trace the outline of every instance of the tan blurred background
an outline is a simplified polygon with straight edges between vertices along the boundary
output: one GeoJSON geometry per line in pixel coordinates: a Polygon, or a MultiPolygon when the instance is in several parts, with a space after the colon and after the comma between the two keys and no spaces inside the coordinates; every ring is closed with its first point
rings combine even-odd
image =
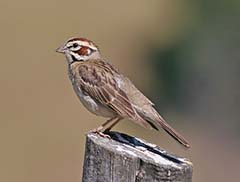
{"type": "Polygon", "coordinates": [[[63,56],[55,53],[55,49],[70,37],[77,36],[87,37],[99,45],[103,56],[131,78],[134,83],[156,103],[156,107],[169,122],[191,142],[192,148],[186,151],[163,132],[148,131],[128,121],[122,122],[114,129],[143,138],[179,155],[189,158],[194,162],[194,182],[211,181],[239,181],[240,127],[239,121],[240,91],[239,79],[240,75],[240,55],[239,51],[240,43],[240,4],[238,0],[212,1],[203,0],[193,1],[188,0],[172,1],[167,0],[139,1],[91,1],[71,0],[67,1],[53,0],[34,1],[30,0],[14,1],[1,0],[0,7],[1,42],[0,79],[1,88],[0,101],[0,182],[7,182],[77,182],[81,181],[85,138],[84,134],[89,130],[101,124],[105,120],[89,113],[80,103],[74,93],[67,75],[67,65],[63,56]]]}

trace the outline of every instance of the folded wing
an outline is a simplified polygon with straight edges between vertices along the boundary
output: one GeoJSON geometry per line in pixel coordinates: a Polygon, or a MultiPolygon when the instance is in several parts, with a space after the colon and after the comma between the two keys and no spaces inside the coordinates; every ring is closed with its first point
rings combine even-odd
{"type": "Polygon", "coordinates": [[[119,115],[125,118],[128,118],[137,123],[147,128],[151,127],[148,122],[143,119],[136,111],[126,93],[119,86],[115,77],[118,73],[111,65],[107,63],[100,60],[91,60],[86,64],[82,63],[79,67],[78,73],[80,78],[79,82],[82,90],[87,94],[105,106],[112,109],[114,111],[119,115]]]}

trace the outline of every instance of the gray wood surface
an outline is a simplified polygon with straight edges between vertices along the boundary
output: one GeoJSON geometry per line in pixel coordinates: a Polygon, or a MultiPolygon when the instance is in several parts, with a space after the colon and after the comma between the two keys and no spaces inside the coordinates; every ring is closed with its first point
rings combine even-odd
{"type": "Polygon", "coordinates": [[[168,182],[192,182],[192,172],[193,170],[191,162],[184,158],[178,157],[163,150],[153,144],[147,143],[146,141],[123,134],[115,132],[111,132],[111,137],[115,139],[104,138],[96,134],[90,133],[86,135],[86,144],[85,157],[83,169],[83,182],[157,182],[161,181],[168,182]]]}

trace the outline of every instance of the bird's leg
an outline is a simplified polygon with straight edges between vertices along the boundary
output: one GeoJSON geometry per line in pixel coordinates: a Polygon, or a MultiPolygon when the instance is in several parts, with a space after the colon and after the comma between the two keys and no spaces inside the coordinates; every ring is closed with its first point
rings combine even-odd
{"type": "Polygon", "coordinates": [[[103,131],[102,131],[105,126],[109,124],[109,123],[115,121],[113,120],[117,119],[117,117],[114,117],[109,119],[100,126],[97,128],[90,130],[89,133],[91,133],[91,132],[99,134],[100,136],[110,138],[110,136],[103,133],[103,131]]]}
{"type": "Polygon", "coordinates": [[[116,120],[109,126],[104,130],[104,132],[108,132],[109,131],[121,120],[123,119],[120,117],[118,117],[117,120],[116,120]]]}
{"type": "Polygon", "coordinates": [[[111,122],[118,118],[117,116],[114,117],[109,119],[100,126],[105,127],[107,125],[111,122]]]}

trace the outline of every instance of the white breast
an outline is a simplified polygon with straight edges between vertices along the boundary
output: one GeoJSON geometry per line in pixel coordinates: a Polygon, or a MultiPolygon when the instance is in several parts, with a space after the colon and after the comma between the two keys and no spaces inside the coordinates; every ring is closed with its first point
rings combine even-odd
{"type": "Polygon", "coordinates": [[[109,108],[106,107],[92,98],[91,96],[87,95],[85,95],[82,91],[80,87],[77,87],[77,89],[74,89],[83,105],[91,112],[94,114],[104,117],[110,118],[116,115],[116,113],[109,108]]]}
{"type": "Polygon", "coordinates": [[[71,81],[75,92],[84,106],[92,113],[100,116],[110,118],[115,116],[117,114],[114,111],[98,102],[93,98],[82,91],[81,87],[79,86],[78,82],[74,77],[74,76],[69,69],[69,77],[71,81]]]}

